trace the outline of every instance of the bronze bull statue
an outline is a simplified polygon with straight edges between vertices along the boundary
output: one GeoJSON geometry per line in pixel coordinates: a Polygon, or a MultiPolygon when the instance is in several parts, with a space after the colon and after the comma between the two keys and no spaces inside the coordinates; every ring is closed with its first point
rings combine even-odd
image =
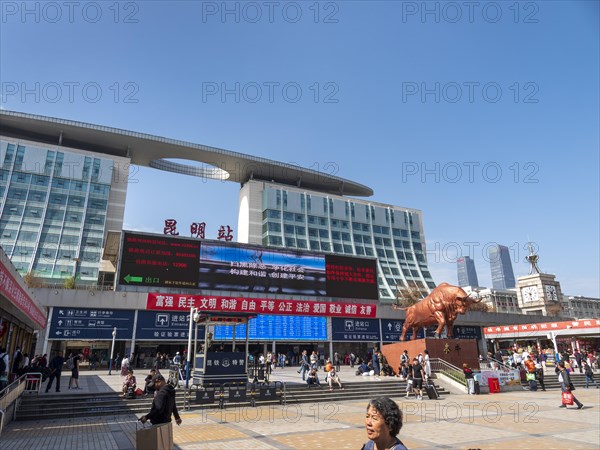
{"type": "Polygon", "coordinates": [[[412,339],[416,341],[417,333],[419,328],[438,324],[435,334],[435,338],[439,338],[444,328],[447,327],[447,336],[451,339],[453,332],[453,324],[459,314],[465,314],[471,303],[477,303],[482,300],[477,298],[477,293],[467,294],[462,288],[445,283],[442,283],[435,288],[430,294],[415,304],[407,308],[399,308],[407,310],[406,316],[400,340],[404,341],[409,328],[413,328],[413,334],[412,339]]]}

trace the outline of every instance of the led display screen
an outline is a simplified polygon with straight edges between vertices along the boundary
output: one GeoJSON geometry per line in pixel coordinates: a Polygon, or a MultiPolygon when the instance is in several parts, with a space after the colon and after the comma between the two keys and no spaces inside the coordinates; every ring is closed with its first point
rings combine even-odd
{"type": "Polygon", "coordinates": [[[172,287],[193,288],[205,290],[245,292],[249,294],[273,294],[339,297],[344,298],[378,299],[376,260],[370,259],[283,249],[268,248],[254,245],[231,243],[128,232],[124,232],[118,280],[122,286],[172,287]]]}

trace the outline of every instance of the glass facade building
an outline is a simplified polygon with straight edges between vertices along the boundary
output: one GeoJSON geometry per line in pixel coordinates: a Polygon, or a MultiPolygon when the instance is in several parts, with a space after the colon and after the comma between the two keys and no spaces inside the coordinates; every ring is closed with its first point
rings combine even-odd
{"type": "Polygon", "coordinates": [[[395,300],[398,287],[410,286],[426,293],[435,287],[427,263],[421,211],[416,210],[302,189],[274,183],[252,180],[242,186],[239,197],[238,238],[240,242],[270,246],[377,258],[379,294],[381,300],[395,300]]]}
{"type": "Polygon", "coordinates": [[[493,289],[502,290],[515,288],[516,283],[508,247],[501,245],[495,245],[489,248],[488,253],[490,263],[493,289]]]}
{"type": "Polygon", "coordinates": [[[29,273],[47,282],[62,282],[65,278],[74,277],[83,284],[97,284],[102,251],[107,228],[121,231],[126,193],[126,183],[118,187],[118,168],[123,158],[2,136],[0,140],[0,244],[21,275],[29,273]]]}
{"type": "Polygon", "coordinates": [[[464,256],[457,259],[457,263],[458,285],[462,287],[468,286],[479,287],[478,280],[474,262],[469,256],[464,256]]]}

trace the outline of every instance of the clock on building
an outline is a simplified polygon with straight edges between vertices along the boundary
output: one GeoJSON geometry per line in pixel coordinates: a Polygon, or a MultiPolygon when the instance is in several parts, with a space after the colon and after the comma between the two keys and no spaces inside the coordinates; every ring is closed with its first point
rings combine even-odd
{"type": "Polygon", "coordinates": [[[538,301],[539,297],[537,287],[535,286],[529,286],[521,288],[521,291],[523,302],[533,302],[538,301]]]}
{"type": "Polygon", "coordinates": [[[545,293],[546,301],[558,301],[558,298],[556,286],[552,285],[546,285],[545,288],[545,293]]]}

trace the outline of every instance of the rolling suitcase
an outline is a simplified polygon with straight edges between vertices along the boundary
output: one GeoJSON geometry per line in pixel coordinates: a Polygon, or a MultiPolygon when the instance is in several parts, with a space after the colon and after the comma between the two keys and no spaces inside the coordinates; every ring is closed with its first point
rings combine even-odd
{"type": "Polygon", "coordinates": [[[439,399],[439,395],[434,385],[425,385],[424,387],[427,394],[428,398],[434,400],[439,399]]]}

